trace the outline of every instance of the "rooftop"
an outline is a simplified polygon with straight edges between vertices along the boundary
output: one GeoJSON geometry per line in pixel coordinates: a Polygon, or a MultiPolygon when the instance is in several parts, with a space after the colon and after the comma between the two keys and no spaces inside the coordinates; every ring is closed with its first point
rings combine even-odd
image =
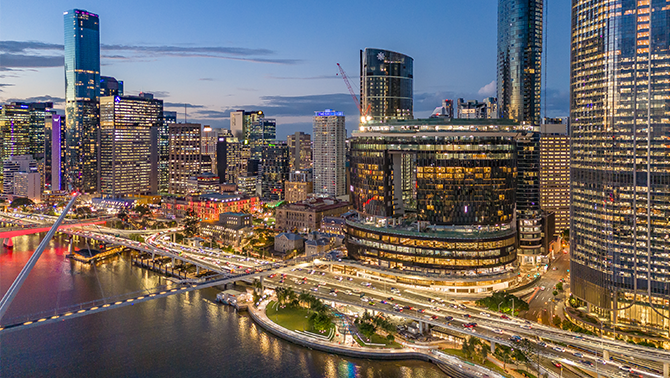
{"type": "Polygon", "coordinates": [[[283,236],[290,240],[299,240],[303,239],[301,235],[292,233],[281,233],[277,235],[276,238],[279,238],[283,236]]]}
{"type": "Polygon", "coordinates": [[[358,130],[353,132],[354,135],[364,133],[373,133],[377,132],[386,133],[408,133],[431,132],[508,132],[531,131],[539,131],[539,126],[523,124],[507,119],[469,119],[447,118],[428,118],[426,119],[402,120],[394,120],[382,122],[374,120],[360,125],[358,130]]]}
{"type": "Polygon", "coordinates": [[[323,211],[351,205],[346,201],[339,200],[334,198],[311,198],[309,199],[298,202],[281,206],[281,208],[292,210],[315,211],[323,211]]]}

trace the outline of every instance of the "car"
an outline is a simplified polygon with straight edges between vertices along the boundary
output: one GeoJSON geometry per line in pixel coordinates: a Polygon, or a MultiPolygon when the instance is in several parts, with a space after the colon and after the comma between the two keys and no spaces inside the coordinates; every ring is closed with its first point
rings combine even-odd
{"type": "Polygon", "coordinates": [[[372,306],[376,305],[375,304],[373,301],[369,301],[368,304],[372,306]]]}
{"type": "Polygon", "coordinates": [[[533,328],[529,325],[523,324],[519,326],[524,329],[530,330],[533,328]]]}
{"type": "Polygon", "coordinates": [[[583,354],[579,352],[577,352],[573,353],[574,356],[580,358],[584,357],[583,356],[583,354]]]}
{"type": "Polygon", "coordinates": [[[555,271],[558,269],[555,267],[553,267],[552,270],[555,271]]]}
{"type": "Polygon", "coordinates": [[[446,315],[445,320],[449,322],[453,320],[454,319],[453,316],[447,316],[446,315]]]}
{"type": "Polygon", "coordinates": [[[506,315],[502,314],[504,315],[501,315],[501,318],[506,320],[510,320],[510,318],[506,315]]]}
{"type": "Polygon", "coordinates": [[[388,297],[387,300],[390,301],[394,301],[394,298],[392,297],[388,297]]]}
{"type": "Polygon", "coordinates": [[[597,363],[599,363],[603,365],[606,365],[607,363],[608,362],[603,359],[597,359],[597,361],[596,359],[597,363]]]}
{"type": "Polygon", "coordinates": [[[438,316],[437,315],[433,315],[431,318],[434,320],[437,320],[438,318],[438,316]]]}
{"type": "Polygon", "coordinates": [[[548,345],[544,342],[540,342],[537,344],[541,347],[545,347],[548,345]]]}
{"type": "Polygon", "coordinates": [[[503,334],[503,331],[500,329],[493,329],[492,331],[495,333],[499,334],[503,334]]]}
{"type": "Polygon", "coordinates": [[[595,365],[593,363],[593,362],[586,360],[580,360],[579,362],[586,365],[591,366],[595,365]]]}
{"type": "Polygon", "coordinates": [[[565,349],[559,346],[556,346],[552,348],[554,349],[554,350],[558,352],[565,352],[565,349]]]}
{"type": "Polygon", "coordinates": [[[510,336],[510,341],[518,343],[522,341],[522,338],[520,336],[516,335],[515,335],[511,337],[510,336]]]}
{"type": "Polygon", "coordinates": [[[423,308],[419,310],[420,313],[424,313],[425,312],[425,308],[424,310],[423,308]]]}
{"type": "Polygon", "coordinates": [[[560,368],[562,367],[562,364],[559,362],[555,360],[554,360],[551,362],[555,367],[560,368]]]}
{"type": "Polygon", "coordinates": [[[623,365],[619,367],[620,370],[629,372],[633,369],[632,368],[628,366],[623,365]]]}
{"type": "Polygon", "coordinates": [[[471,315],[469,314],[464,314],[463,316],[466,318],[471,318],[471,315]]]}
{"type": "Polygon", "coordinates": [[[490,317],[490,314],[489,314],[485,312],[480,312],[480,315],[484,315],[485,316],[490,317]]]}

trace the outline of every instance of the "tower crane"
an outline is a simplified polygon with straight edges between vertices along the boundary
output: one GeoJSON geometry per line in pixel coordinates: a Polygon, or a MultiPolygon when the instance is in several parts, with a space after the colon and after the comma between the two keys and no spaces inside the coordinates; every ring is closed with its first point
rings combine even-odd
{"type": "Polygon", "coordinates": [[[360,114],[361,118],[361,123],[363,123],[370,120],[372,118],[368,114],[371,108],[369,103],[365,111],[361,108],[361,104],[353,89],[345,72],[339,63],[337,63],[340,73],[351,95],[355,102],[360,114]]]}

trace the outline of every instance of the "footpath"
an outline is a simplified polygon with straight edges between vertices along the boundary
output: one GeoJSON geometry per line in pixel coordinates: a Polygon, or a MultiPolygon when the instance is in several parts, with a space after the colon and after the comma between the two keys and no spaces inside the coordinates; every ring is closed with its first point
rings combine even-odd
{"type": "Polygon", "coordinates": [[[284,328],[276,324],[267,317],[265,309],[270,299],[260,302],[258,308],[252,305],[248,309],[249,315],[262,328],[276,336],[307,348],[354,358],[389,360],[401,360],[416,359],[434,363],[443,371],[450,376],[467,377],[478,377],[487,376],[493,378],[504,378],[503,376],[482,366],[473,365],[458,358],[441,352],[435,349],[424,349],[410,348],[400,349],[363,347],[356,345],[344,345],[340,343],[335,343],[284,328]]]}

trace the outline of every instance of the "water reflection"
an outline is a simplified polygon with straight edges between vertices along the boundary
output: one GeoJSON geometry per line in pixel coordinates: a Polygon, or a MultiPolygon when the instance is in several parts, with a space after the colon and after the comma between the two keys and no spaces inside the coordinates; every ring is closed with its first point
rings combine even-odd
{"type": "MultiPolygon", "coordinates": [[[[101,376],[204,376],[258,378],[273,377],[373,377],[378,378],[423,377],[427,378],[444,377],[438,369],[428,363],[413,361],[393,362],[350,359],[307,349],[279,339],[263,331],[247,315],[239,315],[232,309],[214,303],[218,290],[212,288],[142,303],[45,326],[0,335],[0,377],[101,376]]],[[[125,254],[93,267],[66,259],[67,243],[62,235],[57,235],[42,256],[9,309],[7,317],[33,313],[97,299],[103,295],[110,296],[150,289],[170,282],[155,273],[133,266],[125,254]]],[[[39,243],[39,236],[16,237],[14,251],[0,249],[0,289],[5,292],[39,243]]]]}

